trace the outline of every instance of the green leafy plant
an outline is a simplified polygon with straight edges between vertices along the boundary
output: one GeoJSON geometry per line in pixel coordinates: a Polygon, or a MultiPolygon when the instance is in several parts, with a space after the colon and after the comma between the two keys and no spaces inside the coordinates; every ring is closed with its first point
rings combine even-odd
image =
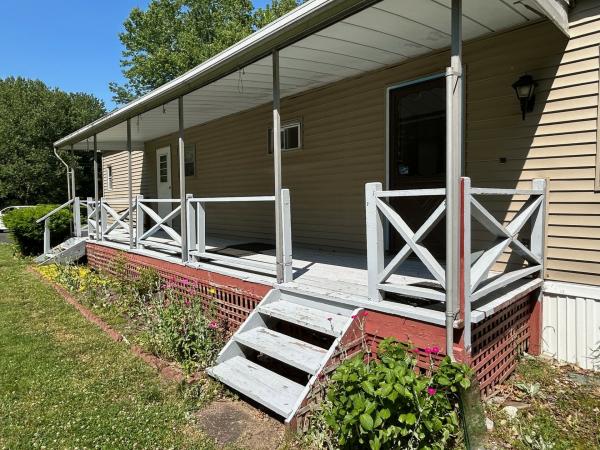
{"type": "MultiPolygon", "coordinates": [[[[24,255],[36,255],[41,253],[43,249],[44,223],[36,223],[37,220],[56,208],[57,205],[36,205],[38,206],[27,208],[21,208],[10,211],[3,217],[3,221],[12,234],[19,251],[24,255]]],[[[49,225],[52,240],[51,244],[54,245],[63,241],[70,236],[70,221],[71,217],[69,209],[63,209],[50,218],[49,225]]]]}
{"type": "Polygon", "coordinates": [[[205,311],[200,302],[195,300],[189,293],[181,291],[167,284],[166,288],[157,295],[153,296],[144,309],[142,321],[146,323],[148,328],[147,337],[147,344],[154,353],[181,363],[184,369],[189,372],[213,365],[220,350],[226,341],[228,333],[226,323],[218,321],[211,312],[205,311]]]}
{"type": "Polygon", "coordinates": [[[426,349],[430,359],[429,371],[424,375],[416,369],[416,356],[407,345],[390,338],[380,343],[376,359],[365,362],[363,353],[342,363],[333,374],[327,392],[327,402],[324,413],[325,420],[337,441],[338,446],[343,449],[369,448],[373,450],[408,448],[444,449],[459,432],[459,422],[456,401],[460,392],[470,386],[471,371],[466,365],[455,363],[445,356],[436,368],[433,355],[439,352],[438,348],[426,349]]]}

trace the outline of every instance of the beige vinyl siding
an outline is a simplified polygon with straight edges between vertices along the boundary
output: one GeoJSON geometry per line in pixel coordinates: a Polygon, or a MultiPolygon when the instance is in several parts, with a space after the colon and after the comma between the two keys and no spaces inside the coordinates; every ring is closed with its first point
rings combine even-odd
{"type": "MultiPolygon", "coordinates": [[[[121,151],[102,152],[102,191],[104,197],[120,208],[127,206],[128,190],[128,152],[125,150],[121,151]],[[108,189],[107,180],[107,167],[112,165],[113,185],[111,190],[108,189]]],[[[147,196],[151,196],[154,192],[153,187],[153,176],[148,172],[156,170],[147,164],[144,151],[132,151],[132,190],[134,196],[141,194],[147,196]]]]}
{"type": "MultiPolygon", "coordinates": [[[[540,23],[466,44],[464,49],[466,70],[466,172],[473,180],[473,185],[510,188],[529,188],[532,178],[547,178],[549,193],[547,225],[547,279],[600,285],[600,196],[594,192],[598,154],[598,47],[600,43],[600,8],[581,1],[572,16],[572,37],[569,41],[549,23],[540,23]],[[511,84],[526,72],[538,81],[535,110],[523,121],[511,84]]],[[[401,82],[443,71],[448,62],[448,52],[442,52],[282,100],[282,121],[301,120],[303,125],[303,149],[283,153],[283,185],[291,190],[293,244],[365,251],[364,183],[374,181],[386,182],[386,89],[401,82]]],[[[187,178],[187,191],[197,196],[246,195],[264,195],[273,193],[272,157],[267,150],[267,131],[271,124],[270,104],[186,130],[186,142],[196,144],[196,176],[187,178]]],[[[210,205],[207,212],[209,232],[265,240],[273,238],[273,206],[269,205],[210,205]]],[[[171,144],[173,192],[178,197],[177,142],[175,134],[147,143],[144,166],[155,168],[155,150],[167,144],[171,144]]],[[[495,199],[487,203],[500,220],[510,220],[523,203],[523,197],[511,199],[495,199]]],[[[491,243],[491,237],[474,227],[475,250],[491,243]]],[[[156,178],[154,168],[144,177],[149,189],[155,190],[156,178]]],[[[502,263],[509,260],[511,254],[505,254],[502,263]]]]}

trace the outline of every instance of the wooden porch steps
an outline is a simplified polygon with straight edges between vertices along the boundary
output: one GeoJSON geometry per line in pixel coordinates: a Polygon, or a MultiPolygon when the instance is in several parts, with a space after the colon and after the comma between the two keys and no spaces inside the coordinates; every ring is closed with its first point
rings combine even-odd
{"type": "Polygon", "coordinates": [[[68,239],[52,248],[50,252],[45,254],[40,255],[33,260],[38,264],[42,265],[54,263],[72,263],[78,260],[84,256],[86,252],[86,248],[85,244],[87,240],[87,237],[72,237],[68,239]]]}
{"type": "Polygon", "coordinates": [[[206,369],[209,374],[231,388],[243,394],[283,418],[287,422],[291,421],[322,370],[338,346],[342,338],[352,323],[352,317],[361,310],[331,299],[318,298],[298,292],[292,292],[273,289],[261,302],[230,340],[219,355],[216,366],[206,369]]]}

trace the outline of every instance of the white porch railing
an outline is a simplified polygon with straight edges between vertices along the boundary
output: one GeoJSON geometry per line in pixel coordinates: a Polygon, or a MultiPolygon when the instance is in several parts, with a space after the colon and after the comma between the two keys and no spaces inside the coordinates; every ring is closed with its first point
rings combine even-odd
{"type": "Polygon", "coordinates": [[[75,236],[80,237],[82,236],[81,218],[80,211],[80,201],[79,197],[75,197],[59,206],[40,218],[36,220],[36,223],[44,222],[44,236],[43,253],[47,255],[51,254],[51,240],[50,221],[53,215],[54,215],[65,208],[72,206],[74,233],[75,236]]]}
{"type": "MultiPolygon", "coordinates": [[[[546,181],[541,179],[533,180],[531,189],[505,189],[471,188],[469,177],[462,177],[461,182],[461,223],[457,225],[461,228],[461,257],[464,262],[461,267],[451,268],[458,271],[463,281],[464,291],[459,293],[462,298],[455,302],[458,310],[462,302],[474,302],[523,278],[542,272],[544,257],[544,226],[546,181]],[[480,196],[528,196],[523,205],[506,225],[501,224],[476,198],[480,196]],[[475,256],[471,254],[471,222],[473,218],[495,237],[489,248],[475,256]],[[507,249],[522,257],[527,264],[512,270],[508,265],[504,273],[491,274],[492,269],[507,249]],[[518,237],[524,233],[527,222],[531,225],[529,231],[529,248],[518,237]]],[[[365,190],[366,201],[368,288],[370,300],[379,301],[383,299],[385,291],[415,298],[422,298],[446,302],[446,270],[422,243],[424,239],[446,214],[445,189],[383,191],[381,183],[368,183],[365,190]],[[402,217],[384,200],[393,197],[419,197],[424,196],[441,196],[439,205],[418,230],[413,231],[402,217]],[[426,281],[427,287],[422,281],[416,285],[410,282],[389,281],[398,268],[413,252],[434,278],[426,281]],[[406,244],[386,266],[384,255],[384,221],[391,225],[390,232],[398,232],[406,244]]]]}
{"type": "MultiPolygon", "coordinates": [[[[115,231],[123,230],[124,234],[130,232],[129,220],[128,222],[129,214],[128,199],[122,199],[114,198],[108,199],[103,196],[100,200],[100,240],[110,239],[110,234],[115,231]],[[116,205],[125,202],[126,205],[124,210],[119,210],[116,205]]],[[[136,203],[134,198],[131,210],[134,211],[136,203]]]]}
{"type": "Polygon", "coordinates": [[[179,233],[171,226],[172,220],[179,216],[181,212],[181,208],[180,199],[145,199],[142,195],[138,195],[135,202],[136,206],[136,237],[135,242],[136,248],[142,248],[145,244],[149,242],[149,238],[154,236],[161,231],[165,233],[174,241],[177,246],[181,246],[182,240],[181,234],[179,233]],[[161,204],[178,205],[163,216],[158,212],[152,209],[150,205],[156,205],[161,204]],[[153,223],[146,231],[145,227],[145,216],[149,217],[153,223]]]}
{"type": "MultiPolygon", "coordinates": [[[[189,257],[196,258],[218,259],[228,262],[246,265],[250,268],[258,270],[272,269],[273,265],[259,261],[255,261],[226,256],[207,251],[206,244],[206,205],[210,203],[239,203],[272,202],[276,200],[275,196],[222,197],[195,198],[189,194],[186,201],[187,215],[187,230],[189,257]]],[[[289,189],[281,189],[282,205],[283,249],[284,282],[292,281],[293,277],[292,270],[291,212],[289,189]]]]}

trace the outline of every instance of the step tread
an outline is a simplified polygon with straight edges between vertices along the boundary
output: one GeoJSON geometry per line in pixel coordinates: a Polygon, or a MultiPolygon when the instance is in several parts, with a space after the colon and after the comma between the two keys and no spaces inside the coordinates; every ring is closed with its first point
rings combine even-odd
{"type": "Polygon", "coordinates": [[[311,374],[315,374],[320,368],[327,353],[327,350],[295,338],[264,327],[256,327],[235,336],[235,340],[244,345],[285,363],[311,374]]]}
{"type": "Polygon", "coordinates": [[[288,418],[303,391],[303,386],[263,367],[241,356],[235,356],[209,369],[210,374],[225,384],[240,392],[282,416],[288,418]]]}
{"type": "Polygon", "coordinates": [[[308,328],[326,334],[333,336],[340,336],[348,322],[349,318],[341,315],[283,300],[279,300],[263,306],[259,306],[259,311],[270,316],[308,328]]]}

